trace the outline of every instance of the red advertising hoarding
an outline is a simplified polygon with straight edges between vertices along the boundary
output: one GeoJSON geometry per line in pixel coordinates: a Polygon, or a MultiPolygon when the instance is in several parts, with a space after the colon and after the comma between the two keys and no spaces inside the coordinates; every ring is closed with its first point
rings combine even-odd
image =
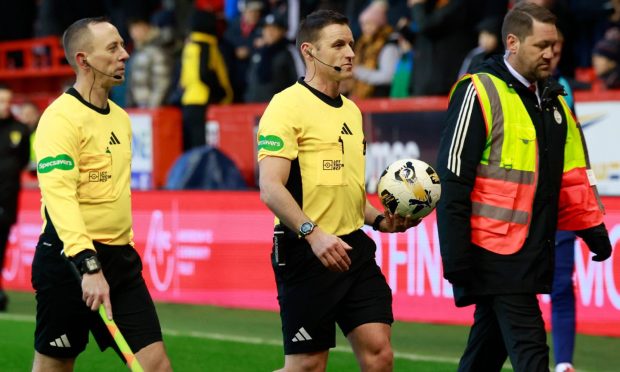
{"type": "MultiPolygon", "coordinates": [[[[133,192],[134,229],[136,246],[144,260],[144,275],[155,300],[269,310],[277,310],[276,293],[270,262],[272,215],[260,201],[258,192],[133,192]]],[[[458,309],[453,304],[450,284],[442,278],[441,263],[435,218],[433,213],[417,227],[402,234],[382,234],[366,228],[366,232],[377,242],[377,259],[394,293],[394,316],[400,320],[440,323],[471,324],[473,307],[458,309]]],[[[616,336],[620,336],[620,253],[616,253],[608,260],[602,263],[591,262],[588,250],[579,243],[576,248],[575,273],[578,322],[578,331],[582,333],[616,336]]],[[[32,259],[41,224],[38,191],[23,192],[18,224],[13,229],[3,274],[3,282],[8,289],[31,290],[30,277],[32,259]]],[[[607,208],[606,223],[615,249],[620,248],[620,198],[605,198],[604,202],[607,208]]],[[[549,324],[549,296],[540,296],[545,318],[549,324]]]]}

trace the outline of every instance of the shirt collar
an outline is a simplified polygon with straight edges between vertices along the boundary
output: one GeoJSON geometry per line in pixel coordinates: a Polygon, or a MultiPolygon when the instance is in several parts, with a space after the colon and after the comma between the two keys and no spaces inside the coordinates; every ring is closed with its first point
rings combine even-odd
{"type": "Polygon", "coordinates": [[[510,63],[507,60],[506,56],[504,56],[503,60],[508,70],[511,74],[514,77],[520,82],[527,88],[532,84],[536,85],[536,91],[535,93],[537,98],[540,104],[540,98],[538,92],[538,86],[537,82],[532,83],[530,82],[512,67],[510,63]]]}

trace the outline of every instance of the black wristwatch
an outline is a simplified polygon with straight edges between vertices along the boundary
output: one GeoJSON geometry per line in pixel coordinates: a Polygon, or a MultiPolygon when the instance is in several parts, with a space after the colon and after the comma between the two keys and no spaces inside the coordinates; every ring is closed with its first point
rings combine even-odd
{"type": "Polygon", "coordinates": [[[100,263],[95,252],[91,250],[85,250],[87,251],[80,252],[77,256],[73,258],[73,262],[77,268],[81,275],[88,274],[94,274],[102,270],[102,268],[100,263]]]}
{"type": "Polygon", "coordinates": [[[377,216],[372,224],[372,226],[373,230],[378,231],[380,231],[380,224],[385,218],[386,217],[382,214],[377,215],[377,216]]]}
{"type": "Polygon", "coordinates": [[[85,258],[80,266],[80,271],[82,275],[87,274],[93,274],[99,272],[101,269],[101,265],[99,261],[96,256],[92,256],[85,258]]]}
{"type": "Polygon", "coordinates": [[[315,229],[316,225],[311,221],[307,221],[307,222],[302,223],[299,229],[299,237],[304,238],[311,233],[315,229]]]}

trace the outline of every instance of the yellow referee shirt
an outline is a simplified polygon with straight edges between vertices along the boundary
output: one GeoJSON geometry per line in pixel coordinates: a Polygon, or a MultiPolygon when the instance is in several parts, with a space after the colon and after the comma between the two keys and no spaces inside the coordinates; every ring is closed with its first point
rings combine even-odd
{"type": "Polygon", "coordinates": [[[34,145],[37,162],[37,170],[42,196],[42,216],[44,220],[43,231],[56,231],[63,244],[66,256],[73,256],[85,249],[94,249],[93,241],[111,245],[133,244],[130,193],[131,125],[128,114],[109,99],[107,109],[97,108],[83,99],[75,89],[71,88],[52,103],[45,111],[40,120],[34,145]]]}
{"type": "Polygon", "coordinates": [[[325,231],[337,235],[345,235],[362,227],[364,223],[364,209],[366,200],[365,185],[365,143],[360,110],[353,102],[342,96],[334,99],[312,88],[301,79],[297,83],[273,97],[260,121],[258,132],[258,161],[268,156],[282,157],[291,160],[291,173],[286,186],[307,216],[325,231]]]}

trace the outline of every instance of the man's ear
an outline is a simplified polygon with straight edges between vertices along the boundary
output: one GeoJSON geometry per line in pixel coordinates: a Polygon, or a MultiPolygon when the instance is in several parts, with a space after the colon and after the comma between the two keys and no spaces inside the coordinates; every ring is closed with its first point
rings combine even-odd
{"type": "Polygon", "coordinates": [[[309,43],[306,42],[301,44],[300,48],[303,56],[306,56],[313,57],[313,49],[314,49],[310,43],[309,43]]]}
{"type": "Polygon", "coordinates": [[[512,34],[508,34],[507,36],[506,43],[506,49],[512,54],[516,54],[518,50],[520,45],[520,41],[518,37],[516,35],[512,34]]]}
{"type": "Polygon", "coordinates": [[[89,62],[88,64],[87,58],[84,53],[78,52],[80,53],[76,53],[76,61],[78,65],[79,66],[85,68],[90,67],[89,62]]]}

